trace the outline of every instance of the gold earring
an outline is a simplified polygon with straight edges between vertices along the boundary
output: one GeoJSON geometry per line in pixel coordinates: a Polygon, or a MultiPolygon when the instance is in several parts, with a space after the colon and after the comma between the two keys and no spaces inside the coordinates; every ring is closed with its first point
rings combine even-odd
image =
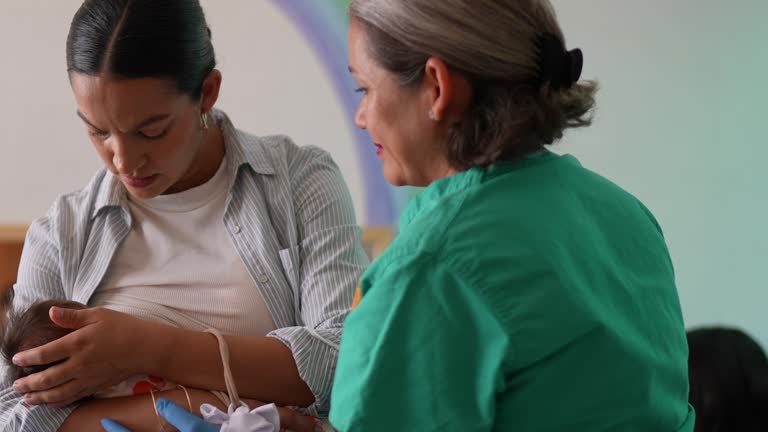
{"type": "Polygon", "coordinates": [[[204,130],[206,130],[209,128],[208,121],[208,114],[206,113],[202,113],[201,116],[201,125],[204,130]]]}

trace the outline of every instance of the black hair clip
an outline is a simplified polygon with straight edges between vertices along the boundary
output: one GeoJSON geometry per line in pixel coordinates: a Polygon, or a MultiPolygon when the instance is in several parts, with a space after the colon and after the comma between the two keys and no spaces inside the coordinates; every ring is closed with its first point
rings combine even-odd
{"type": "Polygon", "coordinates": [[[563,41],[559,37],[552,33],[547,32],[539,35],[536,42],[539,55],[539,84],[542,85],[548,82],[553,90],[568,89],[572,87],[579,79],[581,75],[583,67],[583,54],[581,50],[577,49],[566,51],[563,41]]]}

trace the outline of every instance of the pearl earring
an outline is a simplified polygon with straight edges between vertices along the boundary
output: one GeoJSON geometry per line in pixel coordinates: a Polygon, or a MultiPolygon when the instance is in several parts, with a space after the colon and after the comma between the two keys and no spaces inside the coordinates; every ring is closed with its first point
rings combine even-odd
{"type": "Polygon", "coordinates": [[[436,116],[433,110],[431,110],[428,112],[428,116],[430,120],[435,121],[436,121],[436,116]]]}

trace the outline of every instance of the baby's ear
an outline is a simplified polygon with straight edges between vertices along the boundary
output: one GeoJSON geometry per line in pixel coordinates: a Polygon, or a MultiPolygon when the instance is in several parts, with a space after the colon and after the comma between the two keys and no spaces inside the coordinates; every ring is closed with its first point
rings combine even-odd
{"type": "Polygon", "coordinates": [[[9,314],[11,313],[13,305],[14,293],[13,286],[7,289],[0,292],[0,342],[4,341],[4,338],[9,321],[9,314]]]}
{"type": "Polygon", "coordinates": [[[14,297],[15,293],[13,287],[10,287],[4,290],[0,290],[0,324],[4,328],[10,312],[12,310],[14,297]]]}
{"type": "Polygon", "coordinates": [[[9,322],[9,316],[12,306],[14,294],[13,287],[0,291],[0,353],[5,354],[5,337],[9,322]]]}
{"type": "Polygon", "coordinates": [[[13,286],[8,288],[0,291],[0,308],[4,312],[9,310],[12,306],[13,301],[15,293],[13,286]]]}

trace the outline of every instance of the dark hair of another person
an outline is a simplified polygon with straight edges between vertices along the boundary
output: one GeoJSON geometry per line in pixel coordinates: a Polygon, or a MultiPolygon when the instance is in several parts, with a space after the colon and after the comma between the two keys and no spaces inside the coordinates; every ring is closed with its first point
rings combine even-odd
{"type": "Polygon", "coordinates": [[[180,93],[188,95],[196,101],[200,97],[204,80],[216,66],[215,55],[210,32],[199,0],[86,0],[77,12],[72,21],[66,47],[68,71],[94,76],[103,75],[118,79],[161,78],[174,81],[180,93]]]}
{"type": "Polygon", "coordinates": [[[689,357],[690,401],[696,411],[696,432],[747,432],[768,431],[768,358],[757,342],[740,330],[724,328],[704,328],[688,331],[689,357]]]}

